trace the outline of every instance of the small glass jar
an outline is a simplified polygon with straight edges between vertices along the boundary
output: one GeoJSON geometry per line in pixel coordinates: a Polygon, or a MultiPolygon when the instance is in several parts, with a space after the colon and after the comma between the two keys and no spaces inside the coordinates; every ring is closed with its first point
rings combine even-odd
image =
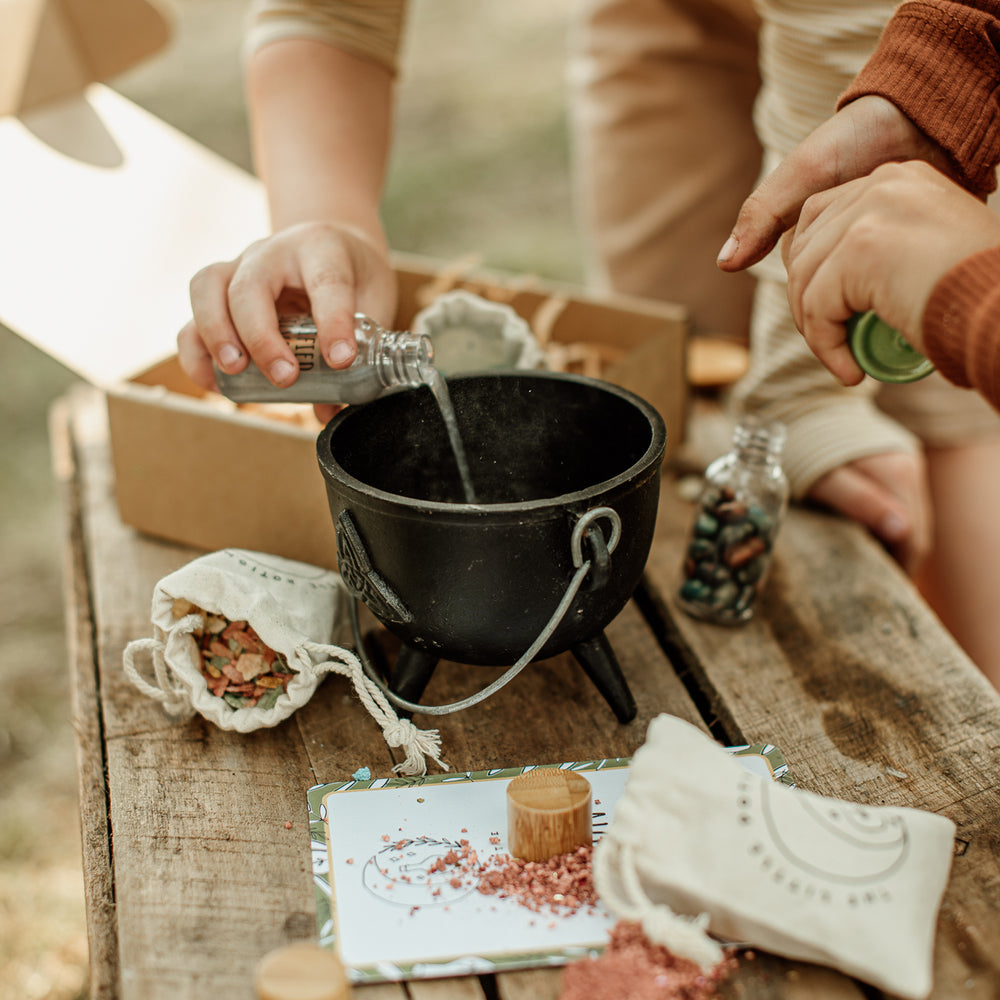
{"type": "Polygon", "coordinates": [[[223,394],[235,402],[283,402],[345,404],[368,402],[394,386],[416,386],[430,383],[434,374],[433,347],[428,336],[406,332],[388,332],[368,316],[359,313],[354,315],[357,354],[352,364],[345,369],[334,369],[327,364],[320,351],[315,323],[309,315],[282,316],[279,321],[279,330],[294,354],[299,366],[299,376],[290,386],[274,386],[252,361],[239,373],[229,375],[215,365],[216,383],[223,394]]]}
{"type": "Polygon", "coordinates": [[[789,488],[780,460],[786,434],[784,425],[747,416],[734,428],[732,450],[708,466],[684,557],[677,604],[691,616],[717,624],[736,625],[748,621],[753,615],[755,602],[766,581],[775,539],[787,507],[789,488]]]}

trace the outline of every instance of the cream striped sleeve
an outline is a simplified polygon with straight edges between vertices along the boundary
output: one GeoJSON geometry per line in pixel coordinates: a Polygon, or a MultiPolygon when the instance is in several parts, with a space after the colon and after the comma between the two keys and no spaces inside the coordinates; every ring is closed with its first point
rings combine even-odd
{"type": "MultiPolygon", "coordinates": [[[[758,282],[751,325],[751,366],[733,393],[734,406],[780,419],[787,425],[788,434],[783,461],[795,497],[800,499],[820,476],[844,464],[869,455],[893,451],[913,452],[918,447],[915,435],[880,410],[874,400],[879,385],[867,379],[860,387],[845,388],[816,360],[796,328],[787,301],[786,274],[777,249],[754,269],[758,282]]],[[[875,0],[755,0],[762,17],[760,44],[762,85],[755,107],[755,125],[764,150],[764,173],[772,171],[787,153],[834,113],[837,100],[870,55],[896,3],[875,0]]]]}
{"type": "Polygon", "coordinates": [[[244,53],[248,55],[267,44],[285,38],[307,38],[325,42],[380,64],[395,75],[398,70],[399,53],[405,20],[407,0],[252,0],[248,13],[249,19],[244,53]]]}

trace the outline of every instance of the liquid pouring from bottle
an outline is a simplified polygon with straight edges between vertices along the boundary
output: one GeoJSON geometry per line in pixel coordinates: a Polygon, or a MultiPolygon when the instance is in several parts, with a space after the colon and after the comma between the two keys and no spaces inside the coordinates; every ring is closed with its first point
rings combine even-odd
{"type": "Polygon", "coordinates": [[[290,386],[275,386],[252,361],[240,373],[228,374],[215,365],[216,382],[223,395],[237,403],[291,402],[317,404],[357,404],[370,402],[391,388],[428,386],[437,401],[461,478],[465,503],[476,503],[476,498],[466,454],[445,379],[435,366],[433,346],[428,336],[407,331],[387,331],[364,313],[356,313],[354,330],[358,353],[351,365],[342,369],[332,368],[325,360],[320,349],[316,324],[309,315],[286,315],[279,318],[279,331],[290,347],[299,366],[299,376],[290,386]]]}

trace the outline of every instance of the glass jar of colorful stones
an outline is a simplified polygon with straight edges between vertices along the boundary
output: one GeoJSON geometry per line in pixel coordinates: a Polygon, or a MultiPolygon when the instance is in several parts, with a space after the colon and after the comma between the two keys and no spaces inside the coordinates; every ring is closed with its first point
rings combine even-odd
{"type": "Polygon", "coordinates": [[[785,437],[784,424],[764,421],[748,414],[734,428],[732,450],[711,463],[707,468],[684,558],[682,580],[677,597],[679,606],[693,617],[720,624],[734,625],[749,621],[768,574],[775,539],[787,506],[789,485],[780,463],[785,437]]]}

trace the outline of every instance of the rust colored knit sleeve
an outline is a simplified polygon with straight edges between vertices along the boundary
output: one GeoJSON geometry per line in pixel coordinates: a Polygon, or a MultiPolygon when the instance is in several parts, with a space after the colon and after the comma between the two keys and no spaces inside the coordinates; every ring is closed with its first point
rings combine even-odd
{"type": "Polygon", "coordinates": [[[949,0],[911,0],[902,4],[887,24],[874,54],[838,102],[838,109],[866,93],[886,97],[950,154],[960,172],[962,185],[981,197],[996,189],[995,167],[1000,160],[1000,0],[970,0],[966,3],[949,0]]]}
{"type": "Polygon", "coordinates": [[[1000,411],[1000,246],[972,255],[951,269],[935,286],[925,309],[923,320],[924,351],[944,376],[957,385],[974,388],[1000,411]]]}

